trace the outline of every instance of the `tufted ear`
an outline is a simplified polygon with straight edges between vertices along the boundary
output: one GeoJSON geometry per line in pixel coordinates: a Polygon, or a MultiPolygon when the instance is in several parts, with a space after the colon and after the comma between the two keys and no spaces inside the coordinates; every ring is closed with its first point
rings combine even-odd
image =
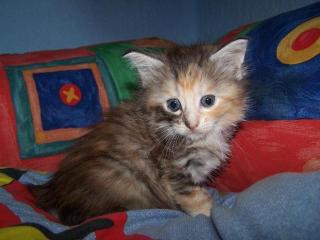
{"type": "Polygon", "coordinates": [[[136,68],[140,76],[142,86],[144,87],[153,82],[156,71],[164,65],[164,63],[160,60],[152,56],[139,52],[133,52],[126,53],[123,57],[128,60],[129,60],[130,64],[136,68]]]}
{"type": "Polygon", "coordinates": [[[210,61],[214,62],[225,71],[227,71],[233,74],[235,74],[236,79],[241,80],[245,74],[245,68],[243,65],[245,55],[248,43],[248,39],[238,39],[228,44],[209,57],[210,61]]]}

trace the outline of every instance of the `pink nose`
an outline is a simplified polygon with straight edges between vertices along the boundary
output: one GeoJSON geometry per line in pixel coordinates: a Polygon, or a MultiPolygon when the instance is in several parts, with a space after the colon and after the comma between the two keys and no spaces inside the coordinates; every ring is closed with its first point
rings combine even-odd
{"type": "Polygon", "coordinates": [[[186,120],[184,121],[186,126],[192,131],[195,131],[198,126],[199,126],[199,122],[190,123],[188,120],[186,120]]]}

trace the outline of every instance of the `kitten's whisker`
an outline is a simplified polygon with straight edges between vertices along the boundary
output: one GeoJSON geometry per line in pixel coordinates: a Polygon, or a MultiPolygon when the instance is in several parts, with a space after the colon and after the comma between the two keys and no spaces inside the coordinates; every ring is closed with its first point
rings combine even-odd
{"type": "Polygon", "coordinates": [[[162,145],[160,144],[164,143],[164,147],[163,147],[161,152],[160,154],[159,161],[162,161],[163,154],[165,150],[165,147],[170,138],[170,137],[172,134],[172,129],[166,126],[160,126],[155,128],[160,129],[159,136],[160,134],[160,138],[155,140],[157,140],[157,143],[154,144],[149,152],[147,157],[149,157],[152,150],[159,145],[162,145]]]}
{"type": "Polygon", "coordinates": [[[172,135],[169,141],[168,142],[168,143],[165,148],[166,148],[166,153],[165,157],[167,157],[168,153],[169,155],[171,151],[172,152],[171,146],[173,141],[175,137],[175,135],[172,135]]]}
{"type": "Polygon", "coordinates": [[[160,133],[161,136],[159,140],[160,140],[159,143],[161,143],[165,140],[172,134],[172,130],[169,128],[165,128],[167,129],[162,130],[160,133]]]}
{"type": "MultiPolygon", "coordinates": [[[[153,144],[150,151],[148,152],[147,157],[148,159],[150,155],[152,150],[156,147],[160,145],[164,142],[170,137],[171,133],[170,129],[169,128],[165,128],[166,129],[162,130],[160,135],[161,135],[159,139],[156,139],[157,143],[153,144]]],[[[162,152],[161,152],[159,160],[160,158],[161,160],[163,150],[162,148],[162,152]]],[[[165,127],[161,127],[163,128],[165,127]]]]}
{"type": "Polygon", "coordinates": [[[165,154],[165,158],[168,158],[166,157],[170,154],[173,156],[175,148],[175,145],[178,139],[178,135],[177,134],[173,134],[169,141],[168,140],[168,144],[164,147],[166,148],[165,154]]]}
{"type": "Polygon", "coordinates": [[[168,128],[168,130],[164,138],[161,142],[164,142],[164,145],[161,152],[159,160],[161,161],[159,162],[161,162],[166,159],[167,155],[168,149],[167,145],[170,145],[170,141],[171,142],[173,137],[175,136],[171,134],[173,133],[172,129],[168,128]]]}
{"type": "Polygon", "coordinates": [[[169,132],[168,132],[162,142],[164,143],[164,146],[166,146],[174,135],[173,136],[172,131],[171,131],[169,132]]]}
{"type": "Polygon", "coordinates": [[[176,145],[178,141],[178,135],[175,134],[173,140],[171,149],[172,153],[175,151],[176,145]]]}
{"type": "Polygon", "coordinates": [[[169,140],[168,140],[163,147],[160,157],[160,162],[166,161],[165,160],[167,157],[167,151],[168,153],[167,145],[168,141],[171,141],[169,140]]]}

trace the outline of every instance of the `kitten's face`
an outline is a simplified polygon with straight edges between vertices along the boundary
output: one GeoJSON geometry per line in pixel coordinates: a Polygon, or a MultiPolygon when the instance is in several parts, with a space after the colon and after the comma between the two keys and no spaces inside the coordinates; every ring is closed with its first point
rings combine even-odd
{"type": "MultiPolygon", "coordinates": [[[[206,48],[203,47],[194,49],[191,48],[174,50],[175,51],[162,56],[161,60],[153,58],[147,59],[150,65],[157,66],[151,71],[148,69],[140,69],[139,74],[145,77],[146,82],[142,85],[145,89],[145,102],[148,108],[153,110],[155,117],[154,125],[165,135],[180,135],[195,140],[203,137],[214,131],[217,133],[235,124],[243,118],[244,114],[246,98],[245,91],[245,84],[242,78],[243,70],[241,64],[232,62],[229,58],[230,48],[227,53],[220,53],[223,49],[213,54],[206,48]]],[[[135,58],[135,63],[143,60],[135,58]]]]}
{"type": "Polygon", "coordinates": [[[245,92],[242,84],[238,83],[234,80],[228,81],[220,81],[209,75],[210,73],[195,65],[190,65],[188,71],[180,73],[178,77],[173,79],[168,76],[165,81],[153,88],[151,90],[147,104],[154,108],[160,108],[163,110],[158,112],[158,120],[156,124],[164,129],[168,128],[172,129],[173,133],[194,139],[200,138],[205,135],[213,131],[220,131],[230,126],[235,124],[243,118],[245,103],[245,92]]]}

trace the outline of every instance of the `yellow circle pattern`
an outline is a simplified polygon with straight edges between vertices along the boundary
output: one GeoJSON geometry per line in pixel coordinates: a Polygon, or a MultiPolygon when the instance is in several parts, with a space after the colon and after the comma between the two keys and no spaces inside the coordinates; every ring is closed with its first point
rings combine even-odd
{"type": "Polygon", "coordinates": [[[320,17],[316,17],[301,24],[294,29],[285,36],[280,42],[277,48],[277,57],[279,61],[285,64],[298,64],[307,61],[320,54],[320,37],[312,44],[308,48],[298,51],[292,50],[292,45],[293,43],[301,33],[312,28],[320,28],[320,17]]]}

